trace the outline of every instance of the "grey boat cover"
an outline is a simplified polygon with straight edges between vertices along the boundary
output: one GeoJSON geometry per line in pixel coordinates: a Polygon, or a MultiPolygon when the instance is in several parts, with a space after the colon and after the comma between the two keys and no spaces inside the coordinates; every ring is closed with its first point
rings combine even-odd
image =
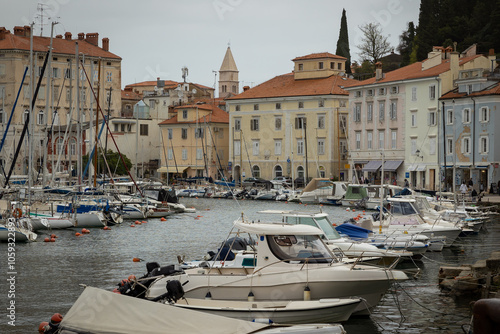
{"type": "Polygon", "coordinates": [[[252,333],[270,325],[245,321],[218,316],[196,311],[188,310],[164,304],[122,295],[92,287],[86,287],[82,293],[64,317],[61,323],[63,329],[79,333],[98,334],[121,334],[192,333],[219,334],[228,333],[252,333]]]}

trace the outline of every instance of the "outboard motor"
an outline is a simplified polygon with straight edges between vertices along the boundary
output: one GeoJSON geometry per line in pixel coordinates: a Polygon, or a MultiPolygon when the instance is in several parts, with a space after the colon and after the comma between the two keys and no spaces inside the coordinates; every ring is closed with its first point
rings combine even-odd
{"type": "Polygon", "coordinates": [[[165,300],[169,302],[170,303],[174,303],[178,300],[182,298],[184,295],[184,291],[181,283],[177,280],[172,280],[167,282],[166,286],[167,292],[151,300],[152,301],[156,302],[157,301],[165,300]]]}

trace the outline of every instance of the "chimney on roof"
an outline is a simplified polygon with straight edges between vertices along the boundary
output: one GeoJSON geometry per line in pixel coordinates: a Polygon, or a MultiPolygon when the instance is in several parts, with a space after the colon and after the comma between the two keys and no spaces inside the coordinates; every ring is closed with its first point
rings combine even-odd
{"type": "Polygon", "coordinates": [[[72,38],[72,33],[70,32],[65,32],[64,37],[66,40],[71,40],[72,38]]]}
{"type": "Polygon", "coordinates": [[[496,56],[494,48],[490,49],[489,50],[488,60],[490,61],[491,65],[491,71],[492,73],[495,69],[496,65],[496,56]]]}
{"type": "Polygon", "coordinates": [[[99,34],[97,33],[87,33],[86,36],[85,40],[89,43],[93,45],[98,46],[98,38],[99,34]]]}
{"type": "Polygon", "coordinates": [[[30,37],[31,33],[31,27],[29,25],[25,25],[24,28],[24,36],[26,37],[30,37]]]}
{"type": "Polygon", "coordinates": [[[63,35],[59,34],[58,36],[57,34],[55,38],[62,39],[63,37],[63,35]]]}
{"type": "Polygon", "coordinates": [[[105,51],[109,51],[109,37],[108,39],[107,37],[102,39],[102,49],[105,51]]]}
{"type": "Polygon", "coordinates": [[[24,36],[24,27],[16,26],[14,28],[14,35],[17,36],[24,36]]]}
{"type": "Polygon", "coordinates": [[[452,76],[452,80],[454,80],[458,78],[459,66],[459,53],[455,51],[454,51],[450,53],[450,71],[452,76]]]}
{"type": "Polygon", "coordinates": [[[6,39],[5,38],[5,37],[8,32],[5,27],[0,27],[0,40],[6,39]]]}
{"type": "Polygon", "coordinates": [[[78,33],[78,40],[84,40],[85,38],[85,34],[83,33],[78,33]]]}
{"type": "Polygon", "coordinates": [[[244,92],[249,90],[251,88],[248,86],[243,86],[243,90],[244,92]]]}
{"type": "Polygon", "coordinates": [[[375,64],[376,72],[376,81],[383,79],[382,64],[380,61],[375,64]]]}

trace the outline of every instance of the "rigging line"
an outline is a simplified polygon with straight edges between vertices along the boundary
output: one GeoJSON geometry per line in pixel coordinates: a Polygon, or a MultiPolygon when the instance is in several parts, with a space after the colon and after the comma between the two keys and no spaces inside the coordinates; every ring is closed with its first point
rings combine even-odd
{"type": "Polygon", "coordinates": [[[167,186],[168,184],[168,159],[167,154],[165,148],[165,142],[163,136],[163,131],[160,131],[160,133],[162,144],[163,151],[165,162],[167,169],[167,186]]]}
{"type": "Polygon", "coordinates": [[[174,160],[174,162],[176,170],[176,174],[179,174],[179,172],[176,160],[174,148],[172,142],[172,140],[170,140],[170,142],[172,153],[174,160]]]}
{"type": "MultiPolygon", "coordinates": [[[[202,152],[203,150],[204,165],[207,179],[209,177],[208,168],[208,164],[207,166],[208,161],[204,140],[205,131],[200,131],[199,134],[201,138],[202,152]]],[[[206,125],[206,120],[205,119],[202,123],[206,125]]],[[[205,126],[204,128],[200,128],[204,130],[205,130],[205,126]]],[[[198,129],[200,129],[199,126],[198,124],[198,129]]]]}
{"type": "MultiPolygon", "coordinates": [[[[66,79],[66,75],[64,75],[63,81],[61,87],[61,88],[57,102],[55,109],[55,115],[58,115],[58,111],[60,102],[64,88],[64,86],[66,79]]],[[[49,130],[47,134],[47,145],[50,143],[52,146],[52,133],[56,117],[54,117],[53,116],[51,125],[49,130]]],[[[39,168],[38,173],[37,180],[41,169],[43,173],[44,164],[45,166],[45,161],[42,160],[39,168]]],[[[69,62],[68,65],[69,67],[69,62]]]]}
{"type": "MultiPolygon", "coordinates": [[[[138,186],[135,180],[132,176],[119,149],[112,132],[110,128],[109,127],[109,120],[107,120],[101,108],[95,92],[91,86],[91,90],[97,105],[97,111],[100,112],[105,120],[105,124],[107,129],[108,129],[114,144],[125,168],[129,176],[132,180],[136,188],[139,192],[142,197],[144,197],[142,191],[138,186]]],[[[83,65],[83,60],[79,60],[82,65],[82,69],[89,84],[90,85],[91,85],[90,80],[86,71],[83,65]]],[[[137,132],[140,129],[136,129],[137,132]]]]}
{"type": "MultiPolygon", "coordinates": [[[[19,154],[25,136],[28,129],[29,121],[30,121],[30,117],[29,113],[28,113],[16,150],[14,157],[4,184],[4,189],[8,184],[11,176],[16,163],[17,158],[19,154]]],[[[45,58],[44,63],[42,67],[40,75],[31,103],[31,111],[35,106],[36,98],[37,98],[39,90],[45,71],[49,57],[50,51],[49,49],[45,58]]]]}
{"type": "MultiPolygon", "coordinates": [[[[251,177],[254,177],[254,174],[250,159],[248,149],[246,143],[246,141],[243,136],[243,131],[240,131],[241,133],[242,138],[244,143],[246,154],[247,152],[247,157],[251,174],[251,177]]],[[[240,153],[241,155],[241,152],[240,153]]]]}
{"type": "MultiPolygon", "coordinates": [[[[24,82],[28,69],[28,65],[25,69],[21,83],[17,94],[16,99],[12,108],[11,114],[8,121],[6,125],[6,128],[1,141],[0,146],[0,152],[1,152],[4,145],[5,141],[15,110],[21,91],[23,87],[24,82]]],[[[5,170],[4,168],[4,164],[1,164],[1,169],[4,176],[5,178],[6,176],[5,170]]],[[[5,94],[5,89],[3,91],[5,94]]],[[[4,100],[3,96],[2,97],[4,100]]]]}
{"type": "MultiPolygon", "coordinates": [[[[223,168],[221,162],[220,157],[217,150],[217,146],[216,146],[214,138],[213,133],[210,127],[209,128],[209,132],[213,147],[215,148],[215,150],[217,161],[219,165],[217,168],[219,172],[219,173],[223,173],[223,168]]],[[[226,184],[227,186],[227,181],[226,184]]],[[[226,181],[225,179],[224,181],[226,181]]]]}

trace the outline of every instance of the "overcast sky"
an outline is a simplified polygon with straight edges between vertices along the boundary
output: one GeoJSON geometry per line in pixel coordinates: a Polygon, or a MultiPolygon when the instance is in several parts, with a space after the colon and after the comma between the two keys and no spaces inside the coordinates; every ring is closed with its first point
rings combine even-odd
{"type": "MultiPolygon", "coordinates": [[[[32,22],[40,23],[40,14],[37,10],[38,4],[43,4],[45,9],[43,17],[43,36],[50,36],[50,20],[59,21],[53,36],[70,31],[75,38],[77,33],[99,32],[99,46],[103,37],[110,38],[110,51],[122,58],[122,85],[160,78],[169,80],[182,81],[181,67],[187,66],[189,70],[188,81],[213,87],[215,80],[214,71],[218,71],[229,43],[239,71],[240,89],[245,85],[254,86],[280,74],[291,72],[293,65],[290,59],[316,52],[335,52],[339,32],[342,9],[346,8],[352,60],[360,60],[357,46],[361,39],[359,26],[369,22],[379,22],[394,49],[399,42],[399,36],[410,20],[417,24],[420,0],[354,0],[348,1],[326,0],[143,0],[1,0],[1,25],[12,31],[15,25],[28,25],[32,22]]],[[[39,36],[41,25],[35,27],[35,33],[39,36]]]]}

